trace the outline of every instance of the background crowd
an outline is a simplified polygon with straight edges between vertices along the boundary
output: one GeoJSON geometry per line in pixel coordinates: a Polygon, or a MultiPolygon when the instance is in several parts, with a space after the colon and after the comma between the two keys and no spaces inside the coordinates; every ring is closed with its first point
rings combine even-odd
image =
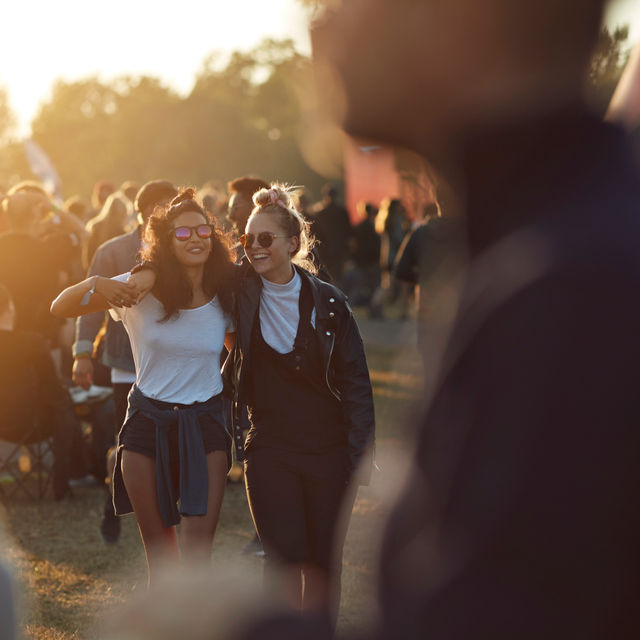
{"type": "MultiPolygon", "coordinates": [[[[4,411],[0,434],[10,441],[17,424],[40,422],[54,436],[56,456],[54,494],[58,500],[69,494],[71,486],[84,483],[103,484],[112,469],[113,459],[107,455],[126,413],[127,395],[135,379],[132,351],[124,328],[104,313],[93,313],[74,322],[57,319],[49,313],[49,304],[61,288],[85,278],[85,274],[112,277],[132,269],[139,255],[144,225],[156,207],[165,204],[178,193],[174,183],[159,178],[142,184],[130,179],[117,186],[108,180],[97,181],[86,200],[77,194],[58,205],[38,181],[20,181],[7,190],[0,209],[0,280],[5,292],[2,312],[12,317],[4,331],[0,372],[4,411]],[[73,410],[79,389],[111,388],[114,394],[90,405],[89,416],[73,410]],[[38,375],[33,380],[34,365],[38,375]]],[[[386,314],[407,320],[417,305],[417,285],[435,282],[447,248],[455,241],[456,220],[444,219],[436,203],[431,203],[413,220],[400,199],[388,198],[378,206],[363,202],[351,216],[342,203],[339,186],[330,182],[323,187],[320,201],[314,203],[309,189],[299,189],[296,204],[310,224],[316,240],[314,259],[321,267],[320,276],[345,290],[352,305],[373,319],[383,319],[386,314]]],[[[219,181],[207,181],[197,193],[220,230],[231,237],[237,260],[244,254],[238,241],[251,211],[253,193],[269,184],[256,176],[240,176],[221,188],[219,181]]],[[[108,493],[100,528],[105,542],[117,541],[120,528],[108,493]]]]}

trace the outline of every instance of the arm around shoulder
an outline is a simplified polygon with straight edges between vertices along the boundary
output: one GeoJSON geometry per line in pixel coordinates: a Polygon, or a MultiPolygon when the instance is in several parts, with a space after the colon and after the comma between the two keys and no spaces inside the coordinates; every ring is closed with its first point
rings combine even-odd
{"type": "Polygon", "coordinates": [[[134,284],[99,276],[92,276],[85,280],[62,291],[52,303],[50,310],[52,314],[58,317],[75,317],[95,312],[108,310],[112,306],[124,306],[129,307],[135,304],[138,298],[138,291],[134,284]]]}

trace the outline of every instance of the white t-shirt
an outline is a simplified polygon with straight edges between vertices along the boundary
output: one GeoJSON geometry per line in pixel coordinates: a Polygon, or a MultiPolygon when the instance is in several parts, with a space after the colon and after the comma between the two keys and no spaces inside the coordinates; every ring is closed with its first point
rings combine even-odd
{"type": "MultiPolygon", "coordinates": [[[[137,387],[148,397],[168,402],[187,404],[204,401],[221,392],[223,386],[220,371],[220,356],[224,343],[225,333],[236,331],[231,317],[223,311],[217,297],[199,308],[183,309],[175,316],[164,322],[157,322],[165,315],[161,302],[150,293],[138,305],[128,308],[111,308],[109,312],[114,320],[123,322],[130,339],[136,371],[137,387]]],[[[121,281],[127,281],[128,273],[114,278],[121,281]]]]}
{"type": "MultiPolygon", "coordinates": [[[[302,283],[300,275],[294,269],[294,275],[288,283],[280,284],[270,282],[261,276],[263,287],[261,292],[260,309],[260,328],[265,342],[279,353],[284,354],[293,351],[295,338],[297,334],[299,319],[299,299],[302,283]]],[[[315,307],[311,317],[311,323],[315,328],[315,307]]]]}
{"type": "Polygon", "coordinates": [[[111,367],[111,384],[133,384],[136,380],[135,373],[122,369],[111,367]]]}

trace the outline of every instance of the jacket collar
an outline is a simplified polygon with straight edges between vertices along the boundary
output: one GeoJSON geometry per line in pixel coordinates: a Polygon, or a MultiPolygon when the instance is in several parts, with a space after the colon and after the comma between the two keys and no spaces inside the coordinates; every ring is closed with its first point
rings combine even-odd
{"type": "MultiPolygon", "coordinates": [[[[331,310],[328,305],[322,290],[323,284],[320,280],[298,265],[293,265],[295,270],[303,279],[309,283],[311,289],[317,320],[329,320],[331,310]]],[[[246,258],[242,261],[242,268],[244,271],[242,280],[242,286],[247,295],[251,298],[255,300],[257,306],[259,299],[259,295],[262,288],[262,281],[260,277],[253,269],[246,258]]]]}

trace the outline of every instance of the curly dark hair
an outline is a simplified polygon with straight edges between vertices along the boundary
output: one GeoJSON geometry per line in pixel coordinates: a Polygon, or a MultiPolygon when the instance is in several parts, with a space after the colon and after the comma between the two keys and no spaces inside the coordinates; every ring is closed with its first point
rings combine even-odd
{"type": "Polygon", "coordinates": [[[195,199],[195,190],[189,187],[180,189],[178,194],[166,207],[156,207],[146,226],[144,237],[145,243],[140,252],[141,259],[153,263],[156,276],[156,280],[152,292],[164,306],[165,316],[160,320],[163,322],[178,314],[180,309],[187,308],[192,298],[193,293],[190,280],[172,250],[172,232],[174,219],[182,213],[193,211],[201,214],[208,224],[214,226],[214,232],[211,237],[211,252],[204,266],[203,287],[206,294],[212,297],[217,295],[223,309],[230,314],[232,308],[231,287],[234,266],[227,237],[217,227],[215,222],[201,204],[195,199]]]}

